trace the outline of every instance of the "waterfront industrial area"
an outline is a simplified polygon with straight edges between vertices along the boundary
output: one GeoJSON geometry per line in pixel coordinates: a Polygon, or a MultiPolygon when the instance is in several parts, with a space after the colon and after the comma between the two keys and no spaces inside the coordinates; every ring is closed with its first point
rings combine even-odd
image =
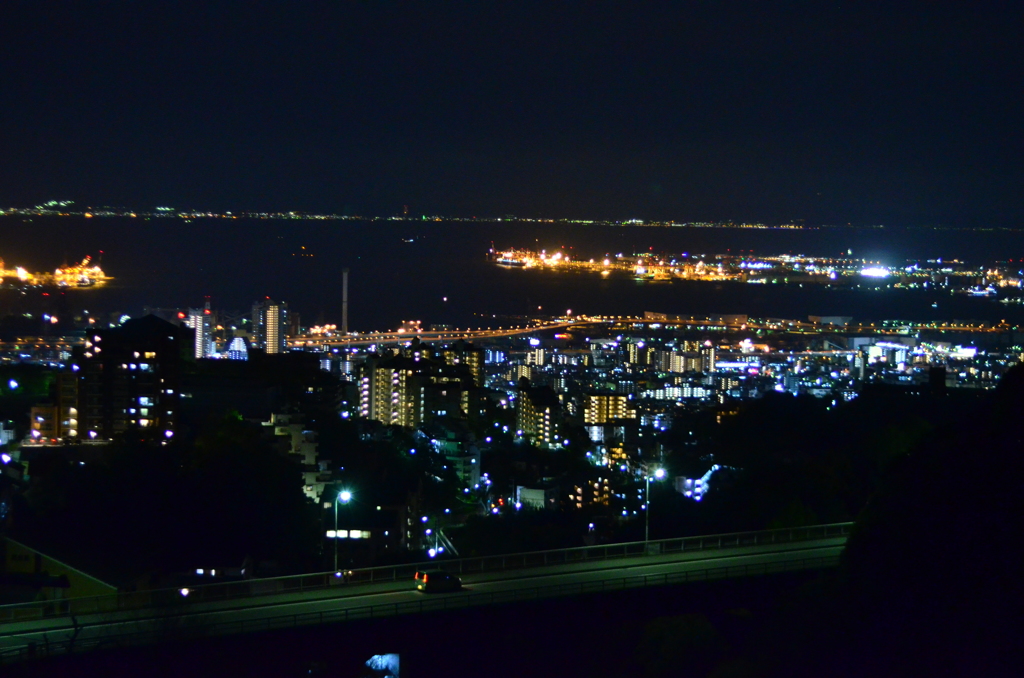
{"type": "Polygon", "coordinates": [[[31,272],[22,266],[16,266],[12,268],[6,268],[4,260],[0,257],[0,286],[24,287],[56,287],[61,288],[90,287],[108,282],[111,278],[105,274],[98,262],[93,262],[92,257],[88,254],[80,263],[63,265],[52,272],[31,272]]]}
{"type": "Polygon", "coordinates": [[[618,253],[596,258],[579,257],[564,248],[550,252],[521,249],[490,250],[487,256],[499,266],[519,268],[584,272],[607,276],[614,273],[630,275],[640,282],[665,282],[675,280],[694,280],[715,282],[730,281],[757,284],[802,284],[844,287],[923,289],[939,289],[976,296],[996,296],[1002,289],[1012,299],[1021,290],[1024,262],[1009,260],[972,265],[960,260],[929,259],[909,261],[899,266],[884,265],[880,262],[851,257],[820,257],[797,254],[764,255],[742,254],[690,254],[618,253]]]}

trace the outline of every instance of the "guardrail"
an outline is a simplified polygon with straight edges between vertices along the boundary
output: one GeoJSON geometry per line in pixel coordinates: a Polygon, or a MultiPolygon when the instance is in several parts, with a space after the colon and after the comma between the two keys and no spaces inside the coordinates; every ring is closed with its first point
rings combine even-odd
{"type": "MultiPolygon", "coordinates": [[[[156,643],[167,639],[184,640],[214,636],[288,629],[298,627],[459,609],[484,605],[520,602],[558,597],[691,582],[835,567],[839,562],[839,555],[796,559],[762,564],[726,565],[682,572],[627,576],[596,581],[537,586],[489,593],[467,591],[443,596],[426,596],[416,601],[381,604],[305,613],[276,615],[255,620],[220,622],[204,625],[188,624],[189,613],[183,612],[175,618],[155,618],[151,620],[158,628],[145,631],[122,632],[99,638],[85,638],[78,640],[49,641],[43,644],[30,642],[25,645],[0,651],[0,665],[26,660],[103,648],[136,646],[156,643]]],[[[81,624],[77,634],[106,623],[81,624]]]]}
{"type": "Polygon", "coordinates": [[[356,585],[411,579],[416,570],[439,567],[460,575],[525,569],[548,566],[737,547],[796,542],[848,535],[853,524],[848,522],[795,528],[666,539],[646,542],[632,542],[514,554],[428,561],[401,565],[359,569],[344,578],[338,571],[273,578],[235,581],[188,587],[188,597],[183,597],[179,588],[121,593],[110,595],[0,606],[0,627],[5,623],[153,608],[186,607],[205,602],[217,602],[265,596],[321,591],[331,591],[340,595],[356,585]]]}

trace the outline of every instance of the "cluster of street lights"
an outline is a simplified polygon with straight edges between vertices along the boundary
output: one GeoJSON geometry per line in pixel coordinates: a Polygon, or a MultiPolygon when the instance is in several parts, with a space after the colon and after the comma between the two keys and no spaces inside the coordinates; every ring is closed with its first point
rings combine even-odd
{"type": "MultiPolygon", "coordinates": [[[[644,527],[643,538],[645,543],[650,541],[650,480],[664,480],[667,471],[663,468],[659,468],[645,474],[644,509],[644,527]]],[[[347,490],[343,490],[338,493],[338,497],[334,504],[334,569],[338,574],[338,527],[338,504],[347,504],[352,501],[352,493],[347,490]]],[[[441,549],[431,549],[430,558],[434,557],[441,549]]],[[[428,528],[425,534],[429,535],[433,532],[428,528]]],[[[427,521],[428,517],[424,516],[423,521],[427,521]]],[[[188,595],[186,592],[181,595],[188,595]]]]}

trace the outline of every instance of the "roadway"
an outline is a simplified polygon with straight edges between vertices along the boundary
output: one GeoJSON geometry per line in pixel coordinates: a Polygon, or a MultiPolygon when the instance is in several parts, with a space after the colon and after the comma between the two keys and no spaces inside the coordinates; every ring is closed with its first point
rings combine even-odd
{"type": "Polygon", "coordinates": [[[423,342],[489,339],[529,334],[548,330],[569,329],[591,325],[642,324],[655,324],[705,328],[713,327],[736,331],[774,331],[795,334],[819,334],[823,332],[850,334],[866,334],[878,336],[905,336],[909,333],[930,332],[955,333],[1003,333],[1015,328],[1005,322],[994,325],[959,323],[909,323],[901,327],[891,327],[861,324],[840,326],[793,320],[747,321],[723,321],[708,319],[669,317],[663,320],[625,317],[587,317],[572,321],[553,322],[507,328],[408,332],[404,331],[376,332],[344,336],[316,335],[304,335],[292,337],[288,344],[295,348],[318,347],[347,347],[409,342],[415,338],[423,342]]]}
{"type": "Polygon", "coordinates": [[[384,332],[345,336],[308,335],[293,337],[288,345],[299,348],[311,345],[329,347],[361,346],[382,343],[407,342],[417,339],[423,342],[467,340],[516,336],[541,331],[562,329],[597,324],[611,324],[622,321],[616,320],[596,320],[586,319],[577,321],[557,322],[508,328],[406,332],[402,331],[384,332]]]}
{"type": "Polygon", "coordinates": [[[68,618],[9,623],[0,626],[0,660],[10,661],[27,656],[31,644],[37,652],[64,652],[72,638],[78,651],[92,647],[152,643],[164,638],[215,635],[347,621],[351,619],[414,613],[627,588],[669,584],[692,580],[794,570],[834,565],[845,544],[845,536],[797,542],[726,548],[712,552],[687,552],[568,564],[515,571],[488,572],[463,576],[464,590],[456,593],[428,595],[415,591],[411,580],[344,586],[334,589],[190,605],[186,598],[177,606],[160,610],[150,609],[88,615],[76,619],[78,631],[68,618]]]}

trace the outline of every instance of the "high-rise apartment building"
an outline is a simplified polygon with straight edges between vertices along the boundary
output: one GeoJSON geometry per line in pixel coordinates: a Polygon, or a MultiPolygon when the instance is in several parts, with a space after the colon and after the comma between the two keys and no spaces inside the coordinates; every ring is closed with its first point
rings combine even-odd
{"type": "Polygon", "coordinates": [[[449,366],[463,366],[468,369],[475,386],[482,387],[484,383],[483,365],[485,361],[483,350],[461,341],[452,346],[441,349],[438,356],[449,366]]]}
{"type": "Polygon", "coordinates": [[[150,315],[131,320],[116,328],[89,332],[82,350],[77,348],[70,367],[78,376],[77,438],[85,440],[105,440],[131,430],[155,430],[160,438],[170,439],[174,434],[179,410],[179,384],[183,361],[193,353],[194,343],[190,331],[150,315]]]}
{"type": "Polygon", "coordinates": [[[417,378],[418,368],[417,362],[410,358],[399,356],[384,358],[369,358],[361,370],[359,382],[360,400],[360,416],[367,419],[379,421],[385,424],[407,427],[419,426],[423,418],[423,393],[417,378]]]}
{"type": "Polygon", "coordinates": [[[632,419],[637,418],[637,411],[632,405],[629,395],[623,394],[592,393],[584,395],[584,422],[588,425],[603,424],[613,420],[632,419]]]}
{"type": "Polygon", "coordinates": [[[206,302],[203,309],[189,309],[185,325],[194,331],[193,354],[196,359],[208,357],[212,352],[212,315],[209,302],[206,302]]]}
{"type": "Polygon", "coordinates": [[[557,394],[549,387],[527,387],[519,387],[516,398],[517,434],[538,446],[553,448],[559,446],[563,409],[557,394]]]}
{"type": "Polygon", "coordinates": [[[715,371],[716,359],[716,348],[709,342],[705,342],[705,345],[700,348],[701,371],[705,373],[711,373],[715,371]]]}
{"type": "Polygon", "coordinates": [[[442,415],[461,417],[470,413],[471,407],[470,391],[474,386],[475,378],[473,367],[481,355],[476,351],[460,358],[458,353],[443,355],[445,362],[432,359],[428,348],[416,345],[404,350],[405,355],[369,357],[359,370],[360,416],[390,425],[416,427],[433,417],[442,415]]]}
{"type": "Polygon", "coordinates": [[[282,353],[285,349],[288,330],[288,308],[286,303],[274,301],[269,299],[253,304],[252,311],[252,341],[253,347],[262,349],[268,354],[282,353]]]}

